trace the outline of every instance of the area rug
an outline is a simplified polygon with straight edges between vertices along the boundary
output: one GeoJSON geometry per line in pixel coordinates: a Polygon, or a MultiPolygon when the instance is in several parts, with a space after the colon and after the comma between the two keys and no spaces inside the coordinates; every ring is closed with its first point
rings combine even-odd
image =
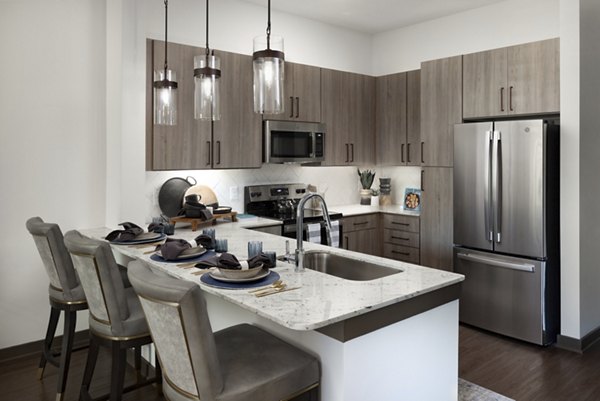
{"type": "Polygon", "coordinates": [[[513,399],[506,397],[487,389],[465,380],[459,378],[458,387],[458,401],[514,401],[513,399]]]}

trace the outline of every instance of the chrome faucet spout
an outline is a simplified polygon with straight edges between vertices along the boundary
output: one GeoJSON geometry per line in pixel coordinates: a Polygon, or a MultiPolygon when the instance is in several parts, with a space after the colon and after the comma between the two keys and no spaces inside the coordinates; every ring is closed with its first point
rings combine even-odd
{"type": "Polygon", "coordinates": [[[313,198],[317,198],[320,199],[321,208],[326,225],[327,243],[330,246],[332,241],[331,236],[331,222],[325,200],[319,193],[307,193],[300,201],[297,208],[297,221],[296,234],[297,244],[295,254],[295,272],[304,272],[304,261],[303,236],[304,214],[304,209],[307,201],[313,198]]]}

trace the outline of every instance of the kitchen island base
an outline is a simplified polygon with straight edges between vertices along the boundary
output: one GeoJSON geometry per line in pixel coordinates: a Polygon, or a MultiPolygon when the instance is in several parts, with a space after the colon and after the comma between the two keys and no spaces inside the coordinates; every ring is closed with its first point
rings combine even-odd
{"type": "Polygon", "coordinates": [[[456,401],[458,396],[458,299],[348,341],[342,342],[316,331],[299,331],[286,328],[209,293],[205,293],[212,327],[216,331],[239,323],[250,323],[264,328],[293,344],[318,356],[322,365],[321,399],[329,401],[363,401],[367,400],[388,401],[408,400],[413,401],[456,401]]]}

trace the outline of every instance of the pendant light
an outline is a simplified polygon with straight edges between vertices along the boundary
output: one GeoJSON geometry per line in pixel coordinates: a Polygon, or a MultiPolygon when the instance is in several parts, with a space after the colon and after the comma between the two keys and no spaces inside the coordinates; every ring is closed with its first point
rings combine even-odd
{"type": "Polygon", "coordinates": [[[259,36],[254,39],[253,67],[254,79],[254,112],[262,114],[279,114],[284,112],[284,104],[283,100],[284,96],[284,63],[283,38],[276,36],[271,37],[271,0],[268,0],[268,19],[266,32],[266,36],[259,36]]]}
{"type": "Polygon", "coordinates": [[[216,121],[220,119],[220,79],[221,75],[220,66],[220,60],[209,47],[209,0],[206,0],[206,50],[205,55],[194,57],[194,82],[195,86],[194,95],[194,115],[196,119],[216,121]]]}
{"type": "Polygon", "coordinates": [[[153,84],[154,92],[154,123],[158,125],[176,125],[177,119],[177,89],[178,85],[176,81],[176,73],[172,70],[168,69],[167,56],[167,28],[168,6],[168,0],[164,0],[165,10],[165,35],[164,48],[165,52],[164,61],[164,69],[154,71],[154,80],[153,84]]]}

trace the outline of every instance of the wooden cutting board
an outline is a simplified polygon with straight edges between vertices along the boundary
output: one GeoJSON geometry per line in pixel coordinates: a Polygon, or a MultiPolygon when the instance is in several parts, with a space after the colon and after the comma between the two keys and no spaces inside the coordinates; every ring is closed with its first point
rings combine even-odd
{"type": "Polygon", "coordinates": [[[209,187],[205,185],[193,185],[187,189],[183,198],[182,203],[182,207],[185,203],[185,197],[193,194],[201,196],[200,202],[205,205],[211,205],[217,203],[218,205],[218,200],[216,195],[213,190],[209,187]]]}

